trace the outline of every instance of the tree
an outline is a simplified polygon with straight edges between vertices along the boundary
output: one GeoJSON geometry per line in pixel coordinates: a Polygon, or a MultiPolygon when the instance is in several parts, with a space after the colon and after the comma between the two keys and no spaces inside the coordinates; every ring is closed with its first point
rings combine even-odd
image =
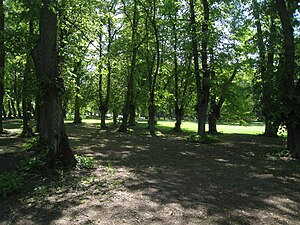
{"type": "Polygon", "coordinates": [[[300,104],[299,100],[300,96],[300,79],[295,76],[296,72],[295,65],[295,51],[294,32],[292,24],[292,12],[289,12],[286,5],[290,1],[280,0],[276,0],[276,4],[280,19],[282,27],[283,37],[284,42],[283,45],[284,52],[283,73],[283,81],[282,100],[284,107],[284,117],[287,129],[288,136],[287,139],[287,146],[289,150],[294,158],[300,159],[300,117],[299,113],[300,109],[300,104]]]}
{"type": "Polygon", "coordinates": [[[256,40],[259,52],[259,60],[258,65],[259,63],[258,73],[260,74],[262,85],[262,102],[263,114],[265,118],[265,130],[264,135],[273,137],[277,135],[278,124],[276,124],[274,116],[274,112],[275,110],[272,104],[272,96],[274,92],[274,83],[272,86],[272,76],[274,76],[273,66],[274,60],[274,50],[275,46],[274,39],[276,36],[276,29],[275,29],[273,13],[269,9],[271,20],[269,40],[268,55],[266,60],[266,46],[265,48],[263,33],[261,21],[261,16],[259,3],[255,0],[252,1],[253,14],[255,19],[255,23],[257,32],[256,35],[256,40]]]}
{"type": "Polygon", "coordinates": [[[127,131],[128,122],[128,118],[131,110],[134,103],[134,76],[136,68],[138,50],[141,45],[143,41],[144,40],[139,40],[138,28],[140,16],[139,15],[138,1],[137,0],[133,0],[133,7],[132,16],[131,16],[129,11],[127,11],[127,7],[125,1],[122,1],[126,18],[129,20],[131,32],[130,49],[130,62],[128,76],[128,80],[127,84],[125,100],[123,110],[122,122],[119,128],[119,131],[123,132],[127,131]]]}
{"type": "Polygon", "coordinates": [[[198,121],[198,129],[197,133],[200,135],[205,135],[205,126],[208,107],[209,100],[210,80],[210,73],[208,63],[208,51],[209,29],[209,6],[207,0],[202,0],[203,12],[203,17],[201,35],[202,33],[201,44],[201,54],[202,74],[202,78],[200,74],[199,61],[199,56],[197,36],[197,29],[195,9],[195,0],[189,0],[190,8],[190,15],[192,42],[193,49],[194,67],[194,71],[196,80],[197,96],[197,102],[196,109],[198,121]]]}
{"type": "Polygon", "coordinates": [[[4,7],[3,0],[0,0],[0,134],[3,132],[2,115],[3,110],[4,106],[3,107],[4,89],[4,74],[5,58],[4,33],[4,7]]]}
{"type": "Polygon", "coordinates": [[[69,145],[68,138],[64,125],[61,101],[60,100],[60,96],[63,92],[63,82],[58,73],[58,67],[56,47],[57,47],[57,19],[53,7],[54,1],[43,0],[43,5],[40,12],[39,30],[40,32],[39,39],[35,48],[34,51],[33,57],[37,75],[39,82],[41,95],[40,110],[40,138],[48,147],[46,167],[50,169],[55,169],[56,163],[61,162],[63,166],[70,167],[74,166],[77,162],[69,145]]]}

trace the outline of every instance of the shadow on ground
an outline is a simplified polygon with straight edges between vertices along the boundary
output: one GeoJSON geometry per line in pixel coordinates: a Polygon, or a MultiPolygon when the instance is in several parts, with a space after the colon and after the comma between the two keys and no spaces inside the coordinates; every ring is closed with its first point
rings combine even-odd
{"type": "Polygon", "coordinates": [[[9,198],[3,202],[9,206],[5,213],[6,217],[0,218],[0,223],[12,222],[18,224],[24,223],[33,224],[259,224],[297,224],[300,220],[300,169],[299,162],[288,159],[269,159],[266,154],[283,147],[285,140],[278,138],[266,138],[261,136],[243,135],[220,135],[221,142],[209,145],[187,143],[182,136],[177,136],[170,133],[157,137],[131,133],[127,134],[117,132],[113,129],[101,130],[94,124],[70,125],[66,126],[70,135],[70,142],[76,153],[95,157],[101,163],[102,167],[87,173],[85,177],[95,179],[84,187],[71,185],[68,191],[57,192],[49,196],[39,205],[32,205],[23,199],[27,196],[18,196],[18,204],[9,205],[9,198]],[[12,221],[8,218],[14,213],[12,221]]]}

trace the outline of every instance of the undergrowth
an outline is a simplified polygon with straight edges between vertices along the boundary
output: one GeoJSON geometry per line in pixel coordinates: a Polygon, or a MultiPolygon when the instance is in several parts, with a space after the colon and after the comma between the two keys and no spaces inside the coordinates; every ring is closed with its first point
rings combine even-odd
{"type": "Polygon", "coordinates": [[[220,142],[220,139],[215,136],[211,135],[203,135],[203,136],[196,134],[192,134],[187,137],[187,141],[190,142],[195,143],[208,144],[220,142]]]}

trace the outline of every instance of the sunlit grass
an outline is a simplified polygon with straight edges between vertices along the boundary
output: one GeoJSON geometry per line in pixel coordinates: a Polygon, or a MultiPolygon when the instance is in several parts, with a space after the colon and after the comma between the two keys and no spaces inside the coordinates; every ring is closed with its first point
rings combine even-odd
{"type": "MultiPolygon", "coordinates": [[[[217,125],[217,128],[218,132],[231,134],[229,133],[249,134],[262,134],[264,131],[264,125],[261,123],[254,123],[256,124],[251,124],[246,126],[234,125],[227,124],[217,125]]],[[[197,122],[188,121],[184,121],[181,126],[182,130],[188,132],[196,132],[197,130],[197,122]]],[[[162,127],[160,126],[166,127],[173,128],[175,124],[175,121],[158,121],[158,127],[162,127]]],[[[208,131],[208,123],[206,126],[206,130],[208,131]]]]}
{"type": "MultiPolygon", "coordinates": [[[[218,132],[230,134],[230,133],[245,134],[262,134],[264,131],[264,123],[253,123],[249,125],[226,124],[221,124],[217,125],[218,132]]],[[[156,126],[158,130],[163,132],[170,131],[175,125],[175,120],[158,120],[156,126]]],[[[22,123],[21,120],[16,120],[14,121],[4,121],[4,128],[13,132],[20,132],[22,123]]],[[[183,121],[181,127],[183,131],[189,133],[193,133],[197,131],[197,121],[183,121]]],[[[100,125],[101,122],[100,119],[84,119],[81,121],[85,124],[91,124],[100,125]]],[[[146,120],[139,120],[137,125],[141,128],[146,128],[148,125],[146,120]]],[[[65,124],[70,124],[74,121],[70,120],[65,120],[65,124]]],[[[106,120],[106,123],[109,125],[113,120],[106,120]]],[[[208,132],[208,125],[206,125],[206,129],[208,132]]]]}

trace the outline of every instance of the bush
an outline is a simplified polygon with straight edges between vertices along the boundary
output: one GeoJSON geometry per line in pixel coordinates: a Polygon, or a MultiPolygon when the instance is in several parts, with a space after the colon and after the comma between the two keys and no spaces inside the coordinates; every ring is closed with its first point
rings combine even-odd
{"type": "Polygon", "coordinates": [[[187,137],[187,141],[194,143],[197,143],[208,144],[220,142],[219,138],[216,137],[211,135],[206,135],[202,136],[197,134],[192,134],[187,137]]]}
{"type": "Polygon", "coordinates": [[[15,172],[9,172],[1,174],[0,175],[0,194],[2,197],[6,197],[7,195],[19,190],[20,190],[23,184],[23,178],[20,176],[15,172]]]}

